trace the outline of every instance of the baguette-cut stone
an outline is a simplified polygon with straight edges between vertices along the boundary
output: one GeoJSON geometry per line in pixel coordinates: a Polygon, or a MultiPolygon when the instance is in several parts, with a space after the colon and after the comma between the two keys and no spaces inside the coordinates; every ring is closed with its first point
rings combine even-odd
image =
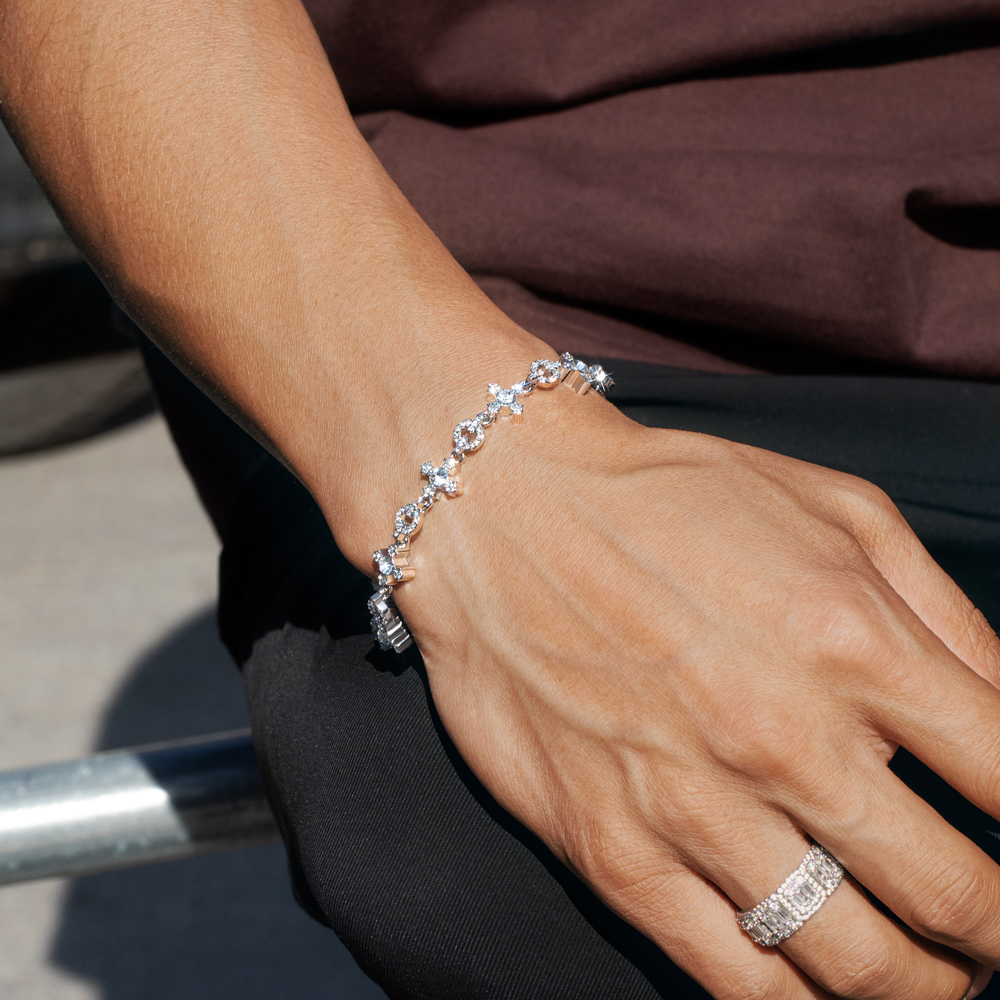
{"type": "Polygon", "coordinates": [[[413,640],[398,611],[392,597],[386,589],[376,591],[367,603],[372,616],[371,629],[384,652],[392,649],[399,654],[413,644],[413,640]]]}
{"type": "Polygon", "coordinates": [[[803,919],[815,913],[822,904],[827,895],[821,886],[812,881],[809,877],[803,874],[792,878],[781,890],[781,895],[803,919]]]}
{"type": "Polygon", "coordinates": [[[772,895],[765,902],[755,909],[752,925],[753,930],[750,929],[751,921],[744,923],[744,929],[759,943],[769,946],[774,946],[792,934],[801,925],[801,921],[794,913],[786,902],[776,895],[772,895]]]}
{"type": "Polygon", "coordinates": [[[817,912],[839,884],[845,874],[842,866],[823,847],[814,844],[799,866],[772,895],[751,909],[737,914],[738,925],[756,942],[766,946],[775,946],[795,932],[808,919],[817,912]]]}
{"type": "Polygon", "coordinates": [[[817,854],[807,862],[806,871],[811,877],[829,893],[833,891],[841,882],[843,875],[843,868],[826,851],[817,854]]]}

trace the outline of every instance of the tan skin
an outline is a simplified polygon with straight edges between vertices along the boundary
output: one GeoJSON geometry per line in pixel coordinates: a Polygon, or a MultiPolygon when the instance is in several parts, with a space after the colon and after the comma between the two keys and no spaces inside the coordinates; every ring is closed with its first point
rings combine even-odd
{"type": "MultiPolygon", "coordinates": [[[[1000,819],[1000,646],[983,618],[927,554],[887,498],[863,480],[703,435],[640,428],[602,399],[559,389],[530,397],[524,425],[499,427],[464,467],[465,497],[436,504],[413,551],[418,577],[399,592],[399,602],[419,642],[440,716],[463,755],[498,800],[535,831],[609,903],[720,999],[827,997],[959,1000],[968,990],[977,962],[1000,967],[1000,869],[901,784],[885,766],[901,743],[987,812],[1000,819]],[[911,929],[883,917],[851,882],[779,950],[757,948],[737,929],[733,912],[762,898],[804,857],[811,836],[824,844],[911,929]],[[530,484],[508,488],[527,469],[530,484]]],[[[318,500],[344,553],[366,573],[399,505],[417,494],[419,462],[444,458],[454,422],[481,409],[487,381],[514,382],[532,360],[555,352],[495,310],[430,232],[382,170],[354,127],[308,18],[295,0],[157,2],[8,0],[0,12],[0,100],[8,123],[91,262],[126,308],[161,345],[290,464],[318,500]]]]}

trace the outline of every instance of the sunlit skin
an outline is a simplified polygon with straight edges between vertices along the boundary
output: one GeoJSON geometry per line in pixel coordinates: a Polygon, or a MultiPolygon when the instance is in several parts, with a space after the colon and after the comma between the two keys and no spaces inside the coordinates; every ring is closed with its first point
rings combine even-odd
{"type": "MultiPolygon", "coordinates": [[[[704,435],[641,428],[599,397],[558,388],[527,399],[523,424],[501,423],[462,468],[464,496],[435,505],[410,559],[417,577],[398,590],[398,602],[422,649],[437,709],[462,754],[500,803],[535,831],[609,903],[720,999],[825,997],[960,1000],[979,963],[1000,966],[1000,869],[892,776],[885,765],[901,743],[987,812],[1000,819],[1000,645],[983,618],[927,554],[887,498],[863,480],[704,435]],[[736,927],[734,912],[765,897],[803,859],[811,836],[826,846],[911,929],[882,916],[849,880],[780,950],[759,949],[736,927]]],[[[8,0],[0,11],[0,93],[4,118],[93,266],[129,313],[183,368],[283,458],[311,490],[347,558],[371,574],[371,551],[388,543],[395,509],[420,492],[420,463],[445,459],[454,423],[484,408],[488,382],[509,386],[553,350],[499,312],[437,241],[386,175],[353,124],[309,19],[295,0],[155,2],[8,0]]]]}

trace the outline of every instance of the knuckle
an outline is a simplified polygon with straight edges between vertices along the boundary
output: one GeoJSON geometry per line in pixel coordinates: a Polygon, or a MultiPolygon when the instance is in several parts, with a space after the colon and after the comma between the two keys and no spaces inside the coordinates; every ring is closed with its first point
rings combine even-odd
{"type": "Polygon", "coordinates": [[[609,828],[607,824],[592,819],[576,823],[572,832],[563,838],[563,848],[567,864],[591,886],[599,886],[613,896],[627,891],[631,896],[642,895],[658,870],[655,860],[649,857],[649,852],[643,849],[636,837],[609,828]]]}
{"type": "Polygon", "coordinates": [[[887,996],[899,991],[898,987],[901,974],[898,962],[887,954],[869,952],[863,955],[838,954],[836,962],[832,962],[817,975],[818,984],[835,996],[858,1000],[887,996]]]}
{"type": "MultiPolygon", "coordinates": [[[[674,817],[670,825],[664,828],[663,832],[673,852],[687,859],[694,867],[707,866],[714,868],[731,856],[740,848],[740,838],[734,831],[732,822],[727,822],[727,811],[711,813],[704,809],[694,812],[690,812],[682,817],[674,817]]],[[[728,815],[731,821],[732,810],[728,810],[728,815]]]]}
{"type": "Polygon", "coordinates": [[[783,784],[800,780],[807,766],[807,761],[812,758],[813,741],[803,719],[790,712],[782,711],[778,705],[746,704],[742,714],[734,718],[714,742],[715,756],[729,769],[738,773],[767,783],[777,781],[783,784]]]}
{"type": "Polygon", "coordinates": [[[719,787],[699,774],[676,774],[665,776],[662,785],[663,795],[655,813],[650,817],[655,828],[669,834],[675,842],[687,844],[696,843],[707,844],[728,843],[732,838],[730,808],[719,787]]]}
{"type": "Polygon", "coordinates": [[[712,994],[719,1000],[745,1000],[752,997],[756,1000],[784,1000],[795,991],[791,984],[785,981],[787,977],[775,974],[777,969],[757,964],[747,965],[730,968],[718,981],[712,983],[712,994]]]}
{"type": "Polygon", "coordinates": [[[923,936],[947,944],[959,944],[978,937],[991,926],[995,928],[998,905],[996,886],[978,870],[962,865],[953,865],[942,872],[913,899],[906,922],[923,936]]]}
{"type": "Polygon", "coordinates": [[[811,623],[815,636],[827,651],[854,650],[860,645],[870,642],[874,626],[878,623],[878,597],[874,592],[874,587],[860,574],[851,574],[851,580],[837,581],[828,593],[818,595],[813,607],[813,619],[811,623]]]}
{"type": "Polygon", "coordinates": [[[615,859],[601,828],[593,822],[576,822],[564,838],[564,850],[569,866],[584,878],[590,880],[600,877],[606,872],[615,868],[615,859]]]}
{"type": "MultiPolygon", "coordinates": [[[[826,766],[818,769],[815,780],[803,802],[812,816],[824,816],[831,830],[836,832],[838,840],[843,838],[847,842],[859,840],[869,832],[871,827],[871,797],[865,790],[848,781],[831,780],[830,764],[837,758],[829,758],[826,766]]],[[[842,773],[847,768],[844,764],[842,768],[833,767],[834,773],[842,773]]]]}
{"type": "Polygon", "coordinates": [[[993,669],[1000,671],[1000,642],[995,631],[991,626],[983,613],[969,603],[964,630],[967,643],[975,655],[979,657],[993,669]]]}
{"type": "Polygon", "coordinates": [[[849,570],[832,575],[825,590],[814,593],[807,613],[802,620],[806,648],[815,662],[837,665],[838,669],[861,673],[868,678],[890,676],[893,670],[903,667],[911,650],[907,634],[898,628],[898,613],[885,589],[887,585],[872,573],[849,570]]]}
{"type": "MultiPolygon", "coordinates": [[[[794,803],[812,815],[822,815],[847,826],[866,823],[870,813],[869,802],[851,783],[831,779],[831,763],[846,764],[838,733],[831,731],[828,718],[797,703],[784,712],[774,705],[752,704],[748,701],[741,716],[712,741],[711,752],[720,766],[787,804],[794,803]]],[[[703,794],[691,805],[696,818],[698,802],[703,811],[713,803],[703,794]]],[[[725,806],[716,802],[714,815],[729,823],[730,817],[725,806]]]]}
{"type": "Polygon", "coordinates": [[[849,477],[842,495],[842,501],[847,509],[852,522],[870,529],[894,529],[903,519],[895,504],[883,490],[869,481],[856,477],[849,477]]]}

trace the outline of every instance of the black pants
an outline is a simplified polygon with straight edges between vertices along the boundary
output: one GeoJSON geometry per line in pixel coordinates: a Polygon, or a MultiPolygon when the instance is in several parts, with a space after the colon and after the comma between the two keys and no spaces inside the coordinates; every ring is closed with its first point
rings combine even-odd
{"type": "MultiPolygon", "coordinates": [[[[364,608],[370,585],[339,555],[315,503],[294,479],[146,344],[147,360],[178,446],[223,537],[219,621],[224,639],[243,668],[259,763],[286,841],[296,895],[305,909],[336,932],[391,998],[454,1000],[622,1000],[706,995],[644,938],[612,914],[525,829],[497,805],[460,759],[435,714],[418,655],[380,654],[373,645],[364,608]]],[[[647,424],[705,431],[861,475],[885,488],[935,557],[995,624],[1000,621],[1000,386],[921,379],[862,377],[715,376],[617,363],[615,401],[630,415],[647,424]]],[[[893,769],[970,838],[1000,861],[1000,825],[970,805],[903,750],[893,769]]]]}

